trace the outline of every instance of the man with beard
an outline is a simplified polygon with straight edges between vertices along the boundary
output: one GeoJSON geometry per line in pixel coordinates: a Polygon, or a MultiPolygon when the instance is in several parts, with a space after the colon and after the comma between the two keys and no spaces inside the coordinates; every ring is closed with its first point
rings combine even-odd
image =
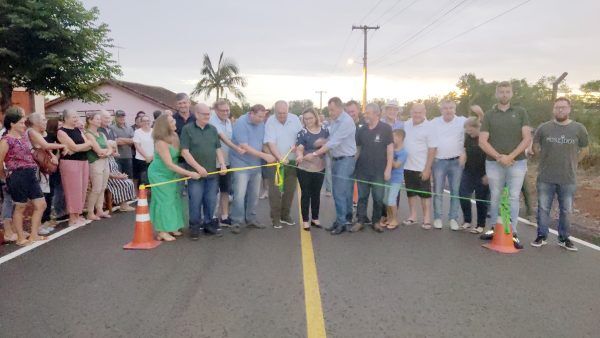
{"type": "Polygon", "coordinates": [[[563,97],[555,100],[553,111],[554,119],[541,124],[536,130],[534,138],[534,154],[540,154],[540,160],[538,170],[537,190],[538,194],[538,223],[537,238],[530,245],[537,247],[545,246],[551,220],[550,213],[555,194],[559,205],[558,240],[558,245],[570,251],[577,251],[577,247],[575,247],[569,238],[569,216],[572,212],[573,197],[576,190],[576,174],[578,161],[587,153],[588,135],[586,128],[581,124],[570,119],[571,104],[569,99],[563,97]]]}

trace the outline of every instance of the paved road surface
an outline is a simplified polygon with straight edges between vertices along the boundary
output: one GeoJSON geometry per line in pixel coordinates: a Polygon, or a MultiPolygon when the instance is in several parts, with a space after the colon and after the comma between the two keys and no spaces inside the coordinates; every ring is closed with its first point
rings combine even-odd
{"type": "MultiPolygon", "coordinates": [[[[178,337],[306,337],[307,331],[300,232],[298,226],[281,229],[247,230],[236,236],[227,232],[223,238],[202,238],[196,243],[185,238],[150,251],[124,251],[120,247],[131,239],[134,215],[130,213],[78,229],[0,266],[0,336],[5,337],[178,337]]],[[[336,237],[315,229],[311,230],[326,332],[329,337],[505,337],[598,337],[600,330],[600,253],[581,246],[578,253],[567,252],[552,243],[541,249],[527,248],[517,255],[500,255],[484,249],[475,235],[444,230],[425,231],[414,226],[379,235],[369,229],[357,234],[346,234],[336,237]]],[[[326,224],[333,219],[333,200],[324,196],[322,221],[326,224]]],[[[526,244],[535,237],[533,228],[521,225],[521,237],[526,244]]],[[[268,202],[261,201],[258,210],[261,220],[267,222],[268,202]]],[[[314,305],[309,305],[308,311],[314,313],[314,305]]]]}

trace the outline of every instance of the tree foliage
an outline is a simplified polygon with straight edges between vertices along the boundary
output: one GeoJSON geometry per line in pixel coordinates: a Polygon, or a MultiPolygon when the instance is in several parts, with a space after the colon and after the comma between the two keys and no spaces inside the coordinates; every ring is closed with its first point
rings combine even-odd
{"type": "Polygon", "coordinates": [[[108,37],[109,29],[105,23],[97,23],[99,11],[96,7],[87,10],[78,0],[1,0],[0,8],[0,109],[4,111],[8,107],[13,88],[24,87],[31,91],[76,98],[88,101],[101,102],[107,98],[93,90],[100,80],[109,79],[120,74],[120,69],[108,49],[112,47],[112,40],[108,37]]]}

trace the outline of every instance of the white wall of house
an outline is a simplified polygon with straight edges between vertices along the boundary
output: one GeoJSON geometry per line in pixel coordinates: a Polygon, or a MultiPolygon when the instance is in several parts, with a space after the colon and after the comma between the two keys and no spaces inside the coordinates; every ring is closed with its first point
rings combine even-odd
{"type": "Polygon", "coordinates": [[[148,100],[143,99],[139,96],[118,87],[107,84],[100,86],[96,91],[110,95],[108,99],[105,103],[87,103],[80,100],[66,100],[57,104],[47,108],[47,113],[54,112],[60,112],[66,109],[71,109],[82,113],[90,111],[101,110],[106,110],[113,113],[117,110],[122,110],[126,112],[126,117],[127,125],[134,124],[135,115],[139,111],[144,111],[152,118],[152,113],[156,110],[164,110],[165,108],[148,100]]]}

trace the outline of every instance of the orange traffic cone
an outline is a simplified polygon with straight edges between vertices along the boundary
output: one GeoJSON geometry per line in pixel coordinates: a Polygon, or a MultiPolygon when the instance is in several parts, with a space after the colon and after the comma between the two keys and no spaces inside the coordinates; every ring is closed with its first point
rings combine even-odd
{"type": "Polygon", "coordinates": [[[509,225],[509,234],[505,233],[504,226],[498,221],[494,228],[494,236],[491,242],[482,245],[482,246],[494,251],[502,253],[516,253],[520,251],[514,247],[512,230],[509,225]]]}
{"type": "Polygon", "coordinates": [[[150,218],[147,197],[147,191],[144,187],[140,187],[138,194],[138,198],[136,210],[136,220],[135,224],[134,237],[132,241],[123,247],[125,249],[152,249],[161,244],[160,241],[155,240],[153,227],[150,218]]]}

